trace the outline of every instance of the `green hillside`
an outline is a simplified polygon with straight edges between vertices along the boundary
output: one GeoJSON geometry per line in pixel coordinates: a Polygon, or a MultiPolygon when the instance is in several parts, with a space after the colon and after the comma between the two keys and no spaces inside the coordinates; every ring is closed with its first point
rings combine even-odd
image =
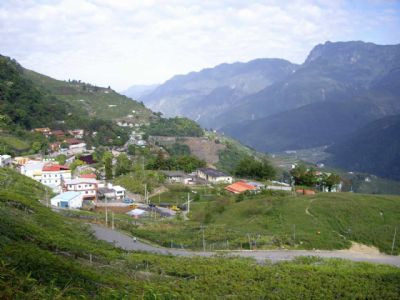
{"type": "Polygon", "coordinates": [[[81,110],[84,109],[89,115],[97,118],[110,120],[122,118],[132,115],[131,119],[139,123],[148,122],[153,115],[151,111],[147,109],[144,105],[118,93],[111,89],[94,86],[89,84],[74,80],[69,82],[57,80],[30,70],[24,69],[25,76],[36,84],[41,86],[56,97],[65,101],[74,107],[81,110]]]}
{"type": "Polygon", "coordinates": [[[0,299],[180,299],[185,298],[196,299],[241,298],[248,297],[255,299],[270,297],[278,299],[311,298],[374,298],[397,299],[399,295],[400,269],[394,267],[356,263],[338,260],[325,260],[313,258],[300,258],[292,262],[260,265],[249,259],[201,258],[182,258],[134,252],[130,253],[114,248],[110,245],[94,239],[87,226],[57,214],[37,201],[44,196],[43,186],[14,172],[0,168],[0,299]]]}
{"type": "MultiPolygon", "coordinates": [[[[267,193],[255,196],[247,196],[243,199],[225,193],[221,190],[208,189],[200,192],[199,200],[191,204],[191,221],[185,221],[168,220],[154,222],[150,221],[145,225],[132,230],[134,234],[148,238],[157,243],[167,245],[172,241],[178,245],[182,244],[184,247],[202,249],[202,239],[200,225],[206,225],[205,234],[208,247],[222,250],[227,249],[249,249],[249,239],[254,240],[258,249],[273,249],[283,247],[293,249],[345,249],[350,247],[352,241],[379,248],[381,252],[390,253],[395,227],[400,228],[400,196],[387,196],[367,195],[348,193],[319,193],[314,196],[293,196],[283,193],[267,193]]],[[[180,204],[186,202],[186,193],[170,195],[171,199],[180,199],[175,203],[180,204]]],[[[400,243],[395,244],[394,253],[400,253],[400,243]]],[[[158,197],[154,197],[153,202],[157,203],[158,197]]],[[[168,200],[161,196],[163,202],[168,200]]],[[[193,193],[190,198],[195,198],[193,193]]]]}

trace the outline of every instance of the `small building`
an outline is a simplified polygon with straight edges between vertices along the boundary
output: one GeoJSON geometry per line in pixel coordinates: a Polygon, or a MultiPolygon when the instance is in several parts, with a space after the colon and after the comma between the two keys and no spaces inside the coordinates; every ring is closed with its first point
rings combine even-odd
{"type": "Polygon", "coordinates": [[[82,195],[82,200],[96,200],[97,196],[98,184],[97,180],[92,178],[75,178],[77,179],[73,179],[65,180],[63,186],[63,191],[76,191],[81,193],[82,195]]]}
{"type": "Polygon", "coordinates": [[[84,130],[82,129],[76,129],[74,130],[70,130],[67,132],[75,138],[78,139],[82,139],[84,135],[84,130]]]}
{"type": "Polygon", "coordinates": [[[184,183],[185,178],[187,177],[185,173],[182,171],[161,171],[165,176],[167,181],[170,183],[184,183]]]}
{"type": "MultiPolygon", "coordinates": [[[[42,182],[42,170],[45,164],[43,161],[39,161],[29,160],[27,161],[21,165],[20,169],[20,173],[35,180],[39,182],[42,182]]],[[[23,161],[25,160],[21,160],[21,162],[23,161]]]]}
{"type": "Polygon", "coordinates": [[[51,199],[51,205],[56,207],[65,208],[81,208],[82,206],[82,197],[80,192],[72,191],[68,191],[60,194],[56,196],[51,199]]]}
{"type": "Polygon", "coordinates": [[[71,179],[71,171],[67,166],[56,164],[48,164],[43,166],[41,177],[41,183],[46,185],[52,188],[56,192],[61,190],[62,185],[62,181],[71,179]]]}
{"type": "Polygon", "coordinates": [[[273,190],[288,191],[292,191],[292,186],[286,183],[282,182],[275,181],[271,181],[271,183],[269,184],[267,184],[266,189],[273,190]]]}
{"type": "Polygon", "coordinates": [[[125,197],[126,189],[120,186],[116,185],[117,186],[113,186],[113,191],[114,189],[115,193],[116,200],[123,200],[125,197]]]}
{"type": "Polygon", "coordinates": [[[0,167],[6,167],[11,165],[12,163],[12,157],[9,155],[0,155],[0,167]]]}
{"type": "Polygon", "coordinates": [[[257,188],[254,186],[247,183],[243,181],[239,181],[225,187],[225,190],[235,194],[239,194],[247,192],[253,192],[257,191],[257,188]]]}
{"type": "Polygon", "coordinates": [[[116,199],[116,197],[114,189],[107,187],[99,187],[98,190],[98,198],[99,200],[108,201],[115,201],[116,199]]]}
{"type": "Polygon", "coordinates": [[[223,183],[232,183],[233,181],[233,177],[226,174],[218,170],[211,168],[201,168],[197,170],[197,176],[202,179],[206,180],[206,181],[214,184],[223,183]]]}
{"type": "Polygon", "coordinates": [[[65,136],[65,135],[64,131],[60,130],[52,130],[50,134],[54,136],[57,140],[62,140],[65,136]]]}
{"type": "Polygon", "coordinates": [[[49,128],[36,128],[34,129],[32,130],[34,131],[42,134],[46,137],[48,137],[51,133],[51,129],[49,128]]]}

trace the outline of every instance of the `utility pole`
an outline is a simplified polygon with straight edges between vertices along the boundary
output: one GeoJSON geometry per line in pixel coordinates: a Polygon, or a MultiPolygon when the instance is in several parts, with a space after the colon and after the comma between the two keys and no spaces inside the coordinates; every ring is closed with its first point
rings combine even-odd
{"type": "Polygon", "coordinates": [[[294,244],[295,246],[296,236],[296,227],[294,223],[293,228],[293,238],[294,244]]]}
{"type": "Polygon", "coordinates": [[[206,245],[205,240],[205,235],[204,231],[205,227],[204,225],[201,226],[202,232],[202,238],[203,252],[205,252],[206,245]]]}
{"type": "Polygon", "coordinates": [[[145,184],[145,189],[144,196],[145,200],[144,198],[145,201],[145,204],[148,204],[147,197],[147,184],[145,184]]]}
{"type": "Polygon", "coordinates": [[[190,195],[188,192],[187,197],[187,213],[191,212],[190,211],[190,195]]]}
{"type": "Polygon", "coordinates": [[[252,250],[251,239],[250,240],[250,235],[247,233],[248,240],[249,244],[249,250],[252,250]]]}
{"type": "Polygon", "coordinates": [[[391,255],[393,255],[394,248],[395,244],[397,231],[397,227],[395,227],[394,235],[392,244],[391,255]]]}
{"type": "Polygon", "coordinates": [[[46,206],[49,207],[49,204],[47,190],[47,186],[45,189],[45,198],[46,206]]]}
{"type": "Polygon", "coordinates": [[[107,198],[105,198],[105,202],[106,206],[105,209],[106,215],[105,219],[106,223],[106,227],[108,227],[108,209],[107,202],[107,198]]]}
{"type": "Polygon", "coordinates": [[[112,212],[112,230],[114,230],[114,212],[112,212]]]}

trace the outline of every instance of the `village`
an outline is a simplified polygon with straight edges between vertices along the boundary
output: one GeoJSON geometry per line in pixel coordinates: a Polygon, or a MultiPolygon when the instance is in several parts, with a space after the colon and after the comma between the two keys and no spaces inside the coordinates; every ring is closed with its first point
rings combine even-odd
{"type": "MultiPolygon", "coordinates": [[[[34,155],[13,157],[6,155],[0,155],[0,167],[12,167],[20,173],[37,181],[48,187],[51,192],[43,200],[46,205],[59,209],[77,209],[101,211],[110,210],[126,213],[135,218],[146,217],[151,212],[157,211],[160,216],[172,217],[181,212],[189,210],[190,199],[183,203],[170,199],[167,203],[158,201],[157,205],[151,202],[151,196],[163,193],[169,189],[164,186],[187,186],[194,194],[199,187],[207,187],[212,188],[216,186],[223,189],[226,193],[234,195],[249,194],[256,194],[266,190],[274,191],[295,192],[293,184],[271,180],[267,182],[261,182],[250,179],[236,178],[211,166],[201,167],[189,172],[185,172],[181,170],[159,170],[157,176],[162,178],[163,185],[152,195],[148,189],[147,183],[143,182],[143,193],[137,193],[132,191],[108,178],[104,166],[95,159],[95,149],[88,149],[83,139],[85,132],[81,129],[70,130],[66,132],[47,128],[37,128],[33,130],[41,134],[50,141],[47,156],[40,153],[34,155]]],[[[142,134],[132,130],[131,137],[124,147],[114,147],[110,149],[111,161],[111,168],[115,168],[119,155],[126,155],[127,146],[132,145],[142,151],[149,147],[146,141],[142,139],[142,134]]],[[[308,195],[316,194],[313,190],[297,189],[297,193],[308,195]]],[[[339,191],[341,186],[335,186],[332,191],[339,191]]],[[[127,126],[124,122],[121,126],[127,126]]],[[[143,162],[143,172],[145,167],[143,162]]]]}

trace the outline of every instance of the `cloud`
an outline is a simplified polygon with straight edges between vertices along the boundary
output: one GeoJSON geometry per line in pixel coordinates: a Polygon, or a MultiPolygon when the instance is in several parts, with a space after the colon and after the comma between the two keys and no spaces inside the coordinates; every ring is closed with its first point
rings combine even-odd
{"type": "Polygon", "coordinates": [[[326,41],[363,39],[379,43],[397,43],[399,39],[399,5],[395,2],[354,2],[351,6],[345,1],[302,0],[286,1],[186,1],[182,0],[160,1],[95,0],[15,1],[1,1],[0,8],[0,53],[14,57],[26,67],[60,79],[74,78],[100,85],[121,89],[133,84],[161,82],[176,74],[185,73],[225,62],[245,61],[261,57],[279,57],[301,63],[314,45],[326,41]]]}

